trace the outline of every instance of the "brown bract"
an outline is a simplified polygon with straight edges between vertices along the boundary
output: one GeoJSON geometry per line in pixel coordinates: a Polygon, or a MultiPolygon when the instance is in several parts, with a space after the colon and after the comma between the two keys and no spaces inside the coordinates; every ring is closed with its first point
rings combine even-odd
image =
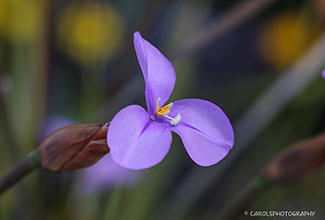
{"type": "Polygon", "coordinates": [[[294,145],[277,156],[268,164],[264,171],[264,176],[269,180],[274,183],[284,184],[285,183],[289,183],[304,179],[310,176],[322,168],[325,163],[325,133],[321,134],[298,143],[294,145]]]}
{"type": "Polygon", "coordinates": [[[39,158],[43,167],[58,172],[70,172],[91,166],[97,162],[110,151],[106,139],[109,122],[103,125],[99,124],[79,125],[68,126],[57,130],[48,136],[40,145],[38,152],[39,158]]]}

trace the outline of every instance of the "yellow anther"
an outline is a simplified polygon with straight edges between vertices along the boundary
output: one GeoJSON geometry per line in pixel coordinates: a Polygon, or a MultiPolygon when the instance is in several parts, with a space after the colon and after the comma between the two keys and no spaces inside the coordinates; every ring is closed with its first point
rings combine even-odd
{"type": "Polygon", "coordinates": [[[156,103],[157,107],[157,111],[155,115],[156,116],[160,115],[165,116],[169,114],[170,110],[171,106],[172,108],[173,103],[169,103],[169,104],[161,108],[159,106],[159,102],[161,98],[158,98],[157,102],[156,103]]]}

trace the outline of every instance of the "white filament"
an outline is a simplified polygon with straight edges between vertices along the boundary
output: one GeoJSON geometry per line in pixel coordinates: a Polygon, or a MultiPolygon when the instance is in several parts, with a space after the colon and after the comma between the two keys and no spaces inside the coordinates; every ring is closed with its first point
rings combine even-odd
{"type": "Polygon", "coordinates": [[[176,125],[180,122],[181,118],[181,116],[179,112],[178,114],[171,122],[170,120],[170,124],[175,126],[176,125]]]}

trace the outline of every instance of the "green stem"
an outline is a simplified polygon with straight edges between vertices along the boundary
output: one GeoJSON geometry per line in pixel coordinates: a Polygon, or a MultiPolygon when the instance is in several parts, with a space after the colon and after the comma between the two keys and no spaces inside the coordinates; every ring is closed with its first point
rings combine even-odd
{"type": "Polygon", "coordinates": [[[20,162],[8,173],[0,180],[0,195],[8,189],[18,182],[24,177],[36,169],[41,166],[39,159],[37,157],[37,150],[35,150],[30,153],[27,157],[20,162]]]}

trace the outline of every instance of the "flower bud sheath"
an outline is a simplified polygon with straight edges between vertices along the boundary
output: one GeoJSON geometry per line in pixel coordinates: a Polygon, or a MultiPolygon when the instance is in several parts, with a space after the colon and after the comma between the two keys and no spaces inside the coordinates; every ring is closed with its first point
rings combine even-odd
{"type": "Polygon", "coordinates": [[[53,171],[60,172],[71,172],[88,167],[94,164],[110,151],[106,141],[106,136],[109,123],[102,125],[98,124],[82,125],[68,126],[60,129],[54,132],[45,139],[40,145],[38,153],[42,166],[53,171]]]}

